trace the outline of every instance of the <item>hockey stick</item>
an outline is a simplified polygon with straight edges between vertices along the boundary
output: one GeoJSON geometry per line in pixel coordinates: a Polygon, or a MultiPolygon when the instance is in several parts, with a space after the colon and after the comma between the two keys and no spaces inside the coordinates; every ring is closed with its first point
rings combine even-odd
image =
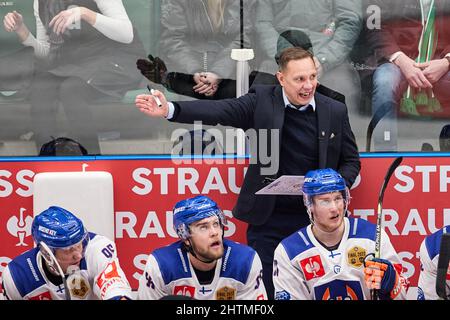
{"type": "Polygon", "coordinates": [[[440,133],[439,138],[440,151],[446,151],[446,152],[450,151],[450,124],[445,124],[440,133]]]}
{"type": "Polygon", "coordinates": [[[385,103],[376,111],[371,120],[368,126],[366,136],[366,152],[370,152],[371,148],[371,141],[373,132],[375,128],[381,119],[389,112],[392,107],[393,106],[389,103],[385,103]]]}
{"type": "Polygon", "coordinates": [[[50,266],[49,267],[54,269],[54,265],[56,268],[55,272],[56,271],[61,277],[63,281],[65,295],[65,299],[67,300],[71,300],[71,298],[65,275],[63,271],[56,258],[51,250],[45,243],[41,241],[39,244],[40,248],[44,251],[43,256],[46,261],[50,266]]]}
{"type": "MultiPolygon", "coordinates": [[[[377,219],[375,244],[375,248],[374,257],[379,259],[381,256],[380,247],[381,249],[381,242],[382,220],[382,205],[386,188],[392,175],[397,167],[399,166],[403,159],[403,157],[397,157],[390,166],[387,172],[382,185],[379,195],[378,199],[377,212],[377,219]]],[[[378,289],[371,289],[371,300],[378,300],[378,289]]]]}
{"type": "Polygon", "coordinates": [[[450,233],[443,233],[440,244],[440,249],[437,269],[436,286],[436,292],[439,297],[445,300],[448,300],[448,295],[446,291],[446,278],[449,266],[450,256],[450,233]]]}

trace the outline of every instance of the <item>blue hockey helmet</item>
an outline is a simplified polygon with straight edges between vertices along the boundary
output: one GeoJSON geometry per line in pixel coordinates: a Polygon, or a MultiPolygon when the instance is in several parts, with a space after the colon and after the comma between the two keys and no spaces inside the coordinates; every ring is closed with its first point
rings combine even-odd
{"type": "Polygon", "coordinates": [[[338,191],[345,190],[346,187],[345,182],[341,175],[333,169],[320,169],[309,171],[305,176],[302,192],[307,195],[310,196],[338,191]]]}
{"type": "MultiPolygon", "coordinates": [[[[84,227],[82,221],[70,212],[67,210],[57,206],[51,206],[35,217],[32,224],[32,235],[35,242],[39,245],[40,242],[44,242],[50,248],[55,249],[66,248],[88,240],[88,233],[84,227]]],[[[84,242],[84,247],[87,245],[84,242]]]]}
{"type": "Polygon", "coordinates": [[[349,203],[350,197],[348,189],[346,186],[344,178],[337,172],[332,169],[329,168],[325,169],[312,170],[305,175],[304,183],[302,189],[304,201],[305,205],[309,208],[312,203],[312,197],[317,195],[335,192],[339,191],[342,192],[347,206],[349,203]]]}
{"type": "Polygon", "coordinates": [[[195,197],[183,200],[176,203],[173,210],[173,223],[175,230],[180,238],[183,240],[187,240],[191,236],[189,228],[190,224],[203,219],[214,216],[218,217],[222,227],[226,224],[226,220],[222,211],[215,202],[206,196],[201,195],[195,197]]]}

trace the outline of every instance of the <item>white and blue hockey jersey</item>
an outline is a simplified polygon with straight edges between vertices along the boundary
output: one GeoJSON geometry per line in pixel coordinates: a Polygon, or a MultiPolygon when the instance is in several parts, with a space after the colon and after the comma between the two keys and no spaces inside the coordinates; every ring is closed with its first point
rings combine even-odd
{"type": "MultiPolygon", "coordinates": [[[[344,218],[345,230],[341,241],[337,249],[330,251],[322,246],[313,235],[310,225],[284,239],[275,250],[273,276],[275,291],[275,299],[280,300],[361,300],[370,299],[370,291],[364,283],[364,259],[368,253],[374,253],[375,243],[375,225],[363,219],[344,218]]],[[[402,277],[402,268],[401,261],[391,243],[387,234],[382,230],[381,245],[381,257],[388,260],[393,264],[401,278],[401,291],[395,299],[406,299],[407,280],[402,277]]]]}
{"type": "MultiPolygon", "coordinates": [[[[450,226],[447,226],[426,237],[421,244],[420,249],[420,254],[421,270],[418,282],[418,293],[417,300],[434,300],[439,299],[436,290],[437,269],[439,257],[441,239],[443,234],[450,232],[450,226]]],[[[450,294],[450,265],[446,275],[446,292],[450,294]]]]}
{"type": "Polygon", "coordinates": [[[262,266],[259,256],[252,248],[224,239],[224,256],[217,261],[213,281],[207,285],[200,284],[191,264],[187,253],[181,241],[176,242],[168,246],[156,250],[149,255],[144,272],[139,281],[138,298],[142,300],[159,299],[171,295],[181,295],[200,300],[267,300],[266,290],[262,281],[262,266]]]}
{"type": "MultiPolygon", "coordinates": [[[[126,277],[119,264],[117,257],[115,244],[107,238],[103,236],[90,233],[90,240],[87,246],[84,257],[80,262],[79,270],[76,271],[67,278],[67,284],[72,300],[105,300],[123,296],[131,298],[131,288],[126,277]]],[[[64,285],[56,285],[49,281],[43,268],[43,258],[38,248],[34,248],[13,259],[7,266],[2,274],[5,298],[13,300],[65,300],[65,295],[64,285]]]]}

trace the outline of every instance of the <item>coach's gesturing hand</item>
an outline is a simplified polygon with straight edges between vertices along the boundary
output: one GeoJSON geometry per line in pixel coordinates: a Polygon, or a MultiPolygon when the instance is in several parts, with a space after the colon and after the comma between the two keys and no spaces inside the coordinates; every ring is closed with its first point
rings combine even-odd
{"type": "Polygon", "coordinates": [[[153,90],[153,95],[149,94],[143,94],[136,96],[135,100],[135,104],[138,109],[142,112],[152,117],[168,117],[168,104],[164,94],[157,90],[153,90]],[[161,103],[161,107],[159,107],[154,97],[158,97],[161,103]]]}

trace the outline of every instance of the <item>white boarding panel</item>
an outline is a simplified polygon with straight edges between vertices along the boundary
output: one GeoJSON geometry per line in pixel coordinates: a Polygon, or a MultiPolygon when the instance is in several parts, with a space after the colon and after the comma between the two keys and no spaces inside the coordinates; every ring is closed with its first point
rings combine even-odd
{"type": "Polygon", "coordinates": [[[113,191],[113,180],[110,173],[101,171],[84,172],[51,172],[39,173],[35,175],[33,185],[33,207],[34,215],[37,215],[49,207],[54,205],[62,207],[70,211],[82,220],[88,231],[106,236],[114,241],[114,214],[113,191]]]}

